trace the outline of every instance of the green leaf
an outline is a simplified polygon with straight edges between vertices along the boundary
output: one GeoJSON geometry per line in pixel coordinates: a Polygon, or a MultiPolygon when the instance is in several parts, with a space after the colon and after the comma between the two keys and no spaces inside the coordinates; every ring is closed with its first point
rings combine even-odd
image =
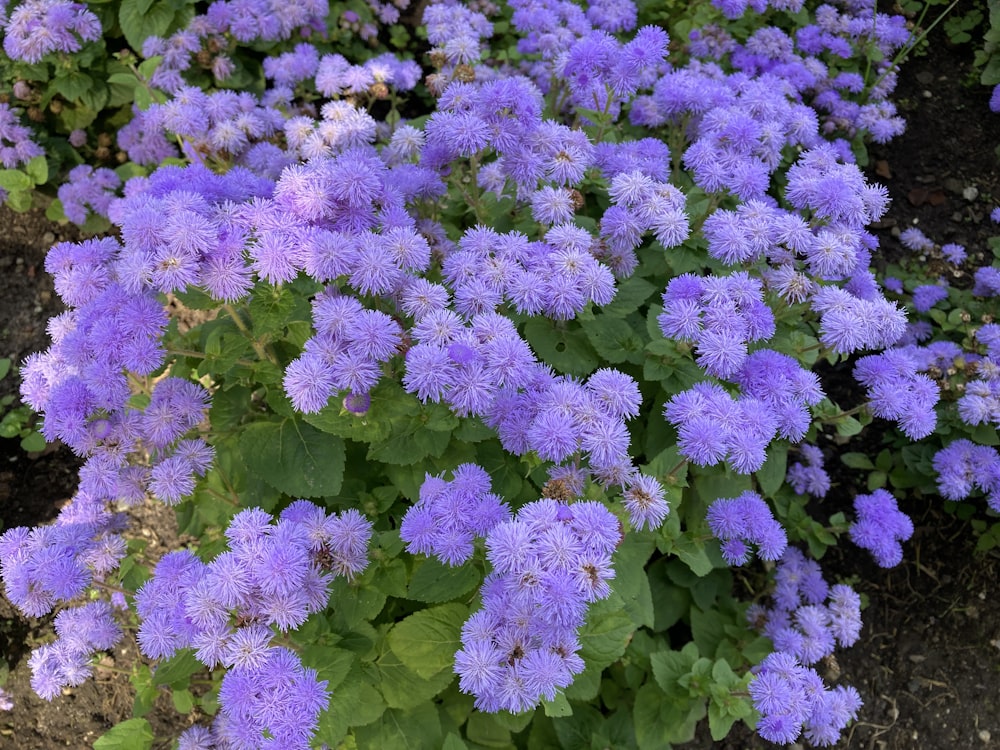
{"type": "Polygon", "coordinates": [[[429,706],[410,710],[388,709],[374,722],[355,730],[356,745],[360,748],[378,748],[378,750],[429,750],[440,747],[442,730],[438,713],[434,706],[429,706]]]}
{"type": "Polygon", "coordinates": [[[470,715],[466,725],[466,735],[468,740],[476,745],[488,748],[508,748],[511,744],[511,736],[510,731],[496,722],[492,715],[479,712],[475,712],[470,715]]]}
{"type": "Polygon", "coordinates": [[[29,453],[34,452],[39,452],[45,449],[46,441],[42,435],[36,431],[33,431],[21,439],[20,446],[22,450],[29,453]]]}
{"type": "Polygon", "coordinates": [[[852,417],[844,417],[835,421],[837,434],[844,437],[850,437],[859,434],[863,428],[862,424],[856,419],[852,417]]]}
{"type": "Polygon", "coordinates": [[[156,71],[162,61],[162,56],[158,55],[149,58],[141,62],[138,66],[138,71],[143,80],[148,81],[156,71]]]}
{"type": "Polygon", "coordinates": [[[174,10],[165,3],[157,2],[150,3],[149,0],[122,0],[119,11],[119,24],[129,46],[137,52],[141,52],[144,40],[150,36],[165,36],[175,15],[174,10]]]}
{"type": "Polygon", "coordinates": [[[33,186],[31,178],[24,172],[13,169],[0,169],[0,187],[10,193],[18,191],[30,190],[33,186]]]}
{"type": "Polygon", "coordinates": [[[614,568],[616,572],[614,583],[614,589],[624,602],[625,611],[635,627],[653,627],[655,618],[653,600],[648,578],[644,566],[656,545],[652,538],[641,538],[637,535],[631,534],[626,536],[614,555],[614,568]]]}
{"type": "Polygon", "coordinates": [[[205,667],[196,657],[194,650],[189,648],[182,650],[166,661],[157,666],[153,673],[152,684],[156,686],[186,686],[191,675],[205,667]]]}
{"type": "Polygon", "coordinates": [[[460,646],[460,632],[463,624],[468,615],[468,608],[463,604],[451,603],[419,611],[398,622],[389,632],[388,643],[403,664],[423,679],[428,679],[453,665],[455,652],[460,646]]]}
{"type": "Polygon", "coordinates": [[[572,327],[566,322],[557,322],[542,318],[533,318],[525,324],[524,335],[539,357],[562,373],[583,377],[594,371],[600,365],[600,360],[588,341],[587,335],[577,327],[572,327]]]}
{"type": "Polygon", "coordinates": [[[153,743],[153,732],[150,724],[145,718],[131,718],[120,723],[92,743],[94,750],[149,750],[153,743]]]}
{"type": "Polygon", "coordinates": [[[194,698],[188,689],[176,689],[171,691],[171,698],[175,709],[178,713],[186,715],[192,711],[194,707],[194,698]]]}
{"type": "Polygon", "coordinates": [[[857,452],[848,452],[840,455],[840,459],[844,465],[854,469],[869,470],[873,470],[875,467],[871,460],[866,454],[857,452]]]}
{"type": "Polygon", "coordinates": [[[77,71],[70,71],[67,75],[55,78],[51,84],[52,88],[67,100],[71,102],[74,102],[82,98],[91,88],[94,84],[93,79],[87,74],[77,71]]]}
{"type": "Polygon", "coordinates": [[[559,718],[553,721],[553,726],[558,737],[560,746],[565,750],[590,750],[594,745],[594,739],[603,721],[601,714],[594,708],[588,705],[579,705],[578,710],[575,710],[571,716],[559,718]]]}
{"type": "Polygon", "coordinates": [[[724,739],[728,734],[737,717],[731,715],[715,702],[711,701],[708,706],[708,715],[710,732],[713,740],[718,742],[724,739]]]}
{"type": "Polygon", "coordinates": [[[563,692],[557,692],[554,701],[543,700],[542,703],[545,715],[554,718],[559,718],[573,715],[573,710],[568,700],[563,692]]]}
{"type": "Polygon", "coordinates": [[[341,488],[345,464],[345,448],[342,440],[323,433],[301,420],[288,418],[279,421],[260,421],[247,426],[239,438],[239,448],[247,469],[278,490],[293,497],[316,497],[337,495],[341,488]]]}
{"type": "Polygon", "coordinates": [[[645,343],[638,335],[635,328],[623,319],[607,315],[599,315],[593,320],[582,325],[588,339],[598,353],[608,362],[617,364],[627,361],[631,354],[641,354],[645,343]]]}
{"type": "Polygon", "coordinates": [[[698,648],[693,642],[689,642],[681,651],[661,651],[651,654],[650,661],[656,683],[664,693],[672,698],[680,698],[686,694],[686,690],[681,690],[678,685],[678,680],[684,675],[689,673],[699,656],[698,648]]]}
{"type": "Polygon", "coordinates": [[[633,275],[619,285],[614,298],[611,303],[602,308],[603,314],[622,318],[637,310],[657,291],[657,287],[639,276],[633,275]]]}
{"type": "Polygon", "coordinates": [[[785,481],[787,470],[787,462],[788,444],[783,441],[777,441],[772,443],[768,450],[768,456],[763,466],[755,473],[760,489],[765,496],[771,497],[781,488],[785,481]]]}
{"type": "Polygon", "coordinates": [[[451,669],[442,669],[429,679],[422,678],[403,664],[397,653],[390,649],[382,654],[377,661],[380,682],[379,687],[389,707],[407,710],[413,709],[440,693],[453,681],[455,674],[451,669]]]}
{"type": "Polygon", "coordinates": [[[43,184],[47,181],[49,172],[47,161],[45,155],[40,155],[31,159],[24,167],[25,171],[35,184],[39,185],[43,184]]]}
{"type": "Polygon", "coordinates": [[[427,559],[417,567],[410,581],[407,598],[422,602],[435,603],[444,602],[459,598],[468,593],[483,580],[480,572],[472,563],[455,567],[447,565],[432,557],[427,559]]]}
{"type": "Polygon", "coordinates": [[[11,369],[12,361],[10,357],[0,358],[0,379],[2,379],[8,375],[11,369]]]}
{"type": "Polygon", "coordinates": [[[608,598],[597,602],[590,607],[585,624],[579,631],[579,640],[581,644],[581,656],[589,666],[604,667],[618,659],[624,652],[635,628],[625,611],[622,599],[615,592],[608,598]]]}

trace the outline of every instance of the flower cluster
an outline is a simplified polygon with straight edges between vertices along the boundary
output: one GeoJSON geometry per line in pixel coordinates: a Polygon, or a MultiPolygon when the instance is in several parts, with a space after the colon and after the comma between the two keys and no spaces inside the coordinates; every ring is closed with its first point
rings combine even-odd
{"type": "Polygon", "coordinates": [[[856,716],[862,702],[854,687],[826,688],[822,679],[811,666],[832,653],[837,645],[847,647],[856,643],[861,631],[860,598],[848,585],[839,584],[829,587],[823,578],[817,563],[806,558],[799,549],[790,546],[777,564],[772,608],[757,603],[748,609],[747,616],[751,623],[774,642],[776,650],[755,667],[749,689],[755,707],[762,715],[757,729],[761,736],[773,742],[793,743],[803,731],[810,743],[825,746],[834,744],[847,723],[856,716]]]}
{"type": "Polygon", "coordinates": [[[714,536],[720,540],[723,557],[729,565],[742,565],[749,561],[751,554],[748,543],[757,545],[759,558],[766,560],[778,560],[787,548],[787,537],[779,522],[775,519],[767,503],[755,492],[747,491],[735,498],[719,498],[708,507],[707,521],[714,536]]]}
{"type": "Polygon", "coordinates": [[[824,497],[830,488],[830,478],[824,467],[823,453],[818,447],[803,443],[798,446],[799,454],[802,460],[794,463],[789,468],[786,480],[796,493],[800,495],[807,494],[820,498],[824,497]]]}
{"type": "Polygon", "coordinates": [[[213,730],[218,738],[242,747],[257,747],[268,734],[280,747],[307,748],[319,714],[328,701],[324,682],[319,681],[314,670],[303,667],[296,653],[272,644],[276,629],[283,633],[300,627],[311,613],[325,608],[329,599],[328,586],[336,574],[352,577],[367,567],[367,549],[373,526],[358,511],[348,510],[332,516],[315,504],[302,500],[291,503],[277,519],[257,508],[241,511],[232,519],[225,533],[230,547],[206,564],[188,550],[168,553],[155,567],[153,575],[136,594],[136,609],[141,621],[137,637],[142,653],[153,659],[166,659],[182,648],[195,648],[197,658],[209,668],[228,667],[219,694],[221,709],[213,730]]]}
{"type": "Polygon", "coordinates": [[[73,168],[69,173],[67,181],[58,188],[58,197],[62,204],[64,213],[69,220],[80,225],[84,225],[89,210],[100,216],[107,217],[110,203],[115,197],[115,192],[122,182],[114,171],[106,168],[94,168],[89,165],[84,164],[73,168]]]}
{"type": "Polygon", "coordinates": [[[707,382],[702,382],[672,398],[664,407],[664,417],[678,429],[678,447],[680,454],[697,465],[713,465],[725,460],[739,473],[751,473],[759,469],[766,460],[766,448],[777,434],[778,420],[767,403],[759,399],[746,396],[735,398],[719,385],[707,382]]]}
{"type": "Polygon", "coordinates": [[[545,498],[522,507],[514,518],[495,525],[486,538],[487,554],[492,570],[482,587],[483,608],[472,615],[462,629],[462,647],[455,656],[455,671],[460,677],[460,690],[475,695],[477,708],[491,712],[505,710],[516,713],[534,708],[542,698],[553,701],[558,690],[568,686],[585,665],[576,652],[581,648],[575,631],[583,624],[588,604],[607,597],[611,590],[607,580],[612,579],[611,555],[622,537],[616,518],[601,504],[594,502],[562,503],[545,498]]]}
{"type": "Polygon", "coordinates": [[[927,376],[917,371],[920,363],[904,349],[888,349],[881,353],[862,357],[857,361],[854,373],[855,379],[866,387],[870,408],[873,414],[882,418],[896,420],[905,434],[914,440],[928,436],[933,431],[936,424],[935,406],[939,398],[938,386],[927,376]]]}
{"type": "Polygon", "coordinates": [[[909,539],[913,533],[913,525],[911,519],[899,510],[896,499],[884,489],[878,489],[868,495],[858,495],[853,502],[858,517],[850,529],[850,537],[855,544],[870,551],[881,567],[892,567],[902,560],[902,548],[900,543],[909,539]]]}
{"type": "Polygon", "coordinates": [[[220,0],[212,3],[204,14],[195,15],[184,28],[177,31],[168,38],[149,36],[144,40],[142,52],[145,57],[162,56],[163,60],[149,82],[157,88],[174,94],[185,85],[184,72],[190,69],[194,60],[201,62],[208,56],[207,66],[216,80],[224,81],[235,71],[235,64],[226,52],[228,48],[227,34],[245,45],[260,40],[271,41],[288,38],[296,31],[319,31],[325,28],[325,19],[329,11],[328,0],[295,0],[291,2],[279,2],[275,0],[220,0]]]}
{"type": "Polygon", "coordinates": [[[663,296],[663,311],[658,318],[660,329],[666,337],[695,342],[696,362],[709,374],[719,378],[728,378],[734,375],[747,360],[749,342],[769,339],[776,331],[772,309],[763,300],[763,285],[743,271],[726,276],[699,277],[689,274],[679,275],[669,282],[663,296]]]}
{"type": "Polygon", "coordinates": [[[38,64],[47,54],[54,52],[75,52],[81,49],[83,42],[94,41],[100,38],[102,31],[99,19],[82,3],[65,0],[25,0],[14,9],[4,23],[4,17],[0,12],[0,25],[3,29],[4,50],[10,58],[38,64]]]}
{"type": "Polygon", "coordinates": [[[988,505],[995,511],[1000,512],[1000,454],[994,447],[975,444],[965,439],[957,439],[936,453],[933,459],[933,468],[938,473],[937,485],[942,496],[949,500],[956,501],[964,499],[977,489],[986,493],[988,505]]]}
{"type": "Polygon", "coordinates": [[[838,686],[832,689],[827,688],[816,671],[800,664],[795,657],[785,652],[778,651],[768,655],[755,669],[754,677],[748,688],[755,707],[762,714],[757,726],[758,733],[769,741],[784,744],[795,742],[804,731],[806,738],[815,745],[828,746],[835,744],[848,723],[856,718],[862,702],[857,690],[851,686],[838,686]]]}
{"type": "Polygon", "coordinates": [[[0,164],[7,169],[15,168],[44,153],[43,149],[31,139],[31,129],[20,124],[18,116],[19,110],[13,109],[6,103],[0,103],[0,164]]]}
{"type": "Polygon", "coordinates": [[[34,650],[29,658],[28,664],[32,671],[31,685],[35,692],[44,699],[51,700],[61,693],[63,687],[80,685],[92,675],[91,658],[95,652],[111,648],[121,639],[122,632],[115,620],[111,605],[103,601],[95,601],[78,607],[64,610],[55,617],[56,641],[45,644],[34,650]]]}
{"type": "Polygon", "coordinates": [[[411,553],[432,554],[449,565],[461,565],[472,556],[475,537],[486,537],[496,525],[509,519],[510,510],[501,498],[490,490],[490,478],[484,469],[474,464],[462,464],[453,471],[453,479],[449,481],[428,475],[421,486],[419,500],[406,513],[400,527],[400,536],[411,553]]]}

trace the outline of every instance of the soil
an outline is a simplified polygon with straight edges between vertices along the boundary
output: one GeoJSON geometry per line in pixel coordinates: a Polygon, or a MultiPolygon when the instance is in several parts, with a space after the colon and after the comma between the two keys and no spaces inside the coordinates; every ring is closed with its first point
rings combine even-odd
{"type": "MultiPolygon", "coordinates": [[[[970,523],[958,519],[939,497],[916,497],[901,504],[914,520],[915,532],[901,564],[887,571],[876,567],[869,557],[846,544],[831,551],[823,565],[829,579],[852,579],[868,603],[861,640],[855,647],[838,653],[839,683],[855,685],[865,701],[861,714],[837,747],[879,750],[1000,749],[1000,554],[977,555],[970,523]]],[[[987,109],[988,91],[970,84],[971,47],[949,48],[938,32],[924,52],[904,65],[895,99],[908,122],[907,132],[885,147],[872,147],[871,178],[887,185],[894,203],[878,230],[885,258],[896,258],[905,252],[896,240],[901,229],[915,224],[938,243],[959,242],[969,248],[971,264],[990,262],[985,240],[995,232],[987,215],[1000,201],[1000,166],[994,150],[1000,143],[1000,117],[987,109]]],[[[14,697],[14,710],[0,714],[0,750],[49,750],[56,747],[87,748],[107,729],[132,714],[132,691],[125,673],[107,670],[48,704],[29,688],[28,652],[51,634],[51,619],[26,619],[0,598],[0,683],[6,666],[11,671],[4,687],[14,697]]],[[[72,228],[50,224],[38,210],[19,215],[0,207],[0,354],[17,360],[46,346],[45,322],[61,308],[50,279],[43,269],[44,254],[52,242],[77,238],[72,228]]],[[[78,459],[65,447],[51,447],[40,454],[25,455],[14,440],[0,440],[0,518],[5,528],[50,522],[74,492],[78,459]]],[[[176,546],[176,531],[171,512],[150,506],[135,519],[134,529],[149,540],[152,555],[176,546]]],[[[187,722],[163,695],[149,716],[157,738],[175,737],[187,722]]],[[[772,747],[738,724],[723,743],[712,743],[704,727],[690,747],[753,748],[772,747]]],[[[111,653],[106,664],[128,672],[137,650],[128,642],[111,653]]],[[[848,502],[858,488],[858,476],[836,475],[834,493],[848,502]]],[[[16,389],[13,376],[0,381],[0,396],[16,389]]]]}

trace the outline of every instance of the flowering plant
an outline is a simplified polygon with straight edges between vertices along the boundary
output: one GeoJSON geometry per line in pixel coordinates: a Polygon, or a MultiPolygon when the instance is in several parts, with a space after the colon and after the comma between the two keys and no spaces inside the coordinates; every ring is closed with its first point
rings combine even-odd
{"type": "MultiPolygon", "coordinates": [[[[10,529],[0,537],[0,564],[8,598],[30,616],[56,611],[56,639],[32,654],[35,689],[48,699],[91,675],[94,654],[133,632],[148,664],[135,668],[136,716],[109,733],[119,743],[147,743],[146,714],[159,687],[172,689],[178,707],[211,719],[184,732],[179,748],[462,746],[466,743],[571,748],[581,736],[623,747],[655,748],[690,740],[703,717],[718,740],[740,719],[772,741],[832,744],[862,705],[853,687],[826,687],[813,665],[860,634],[860,598],[844,583],[828,584],[815,560],[844,533],[890,565],[913,528],[886,490],[856,498],[857,520],[811,518],[806,503],[831,487],[816,440],[824,429],[853,435],[876,415],[917,441],[936,429],[938,388],[898,343],[908,332],[905,312],[869,271],[879,241],[865,228],[886,211],[886,190],[866,180],[856,161],[867,137],[882,142],[903,128],[891,102],[893,53],[910,39],[902,20],[859,0],[809,7],[801,0],[721,0],[655,12],[626,1],[427,5],[421,21],[432,72],[389,52],[357,60],[306,41],[262,59],[253,91],[205,90],[180,61],[206,39],[269,40],[306,26],[323,35],[321,6],[216,2],[166,41],[146,32],[134,91],[156,89],[118,135],[137,171],[128,178],[83,164],[62,193],[63,210],[104,214],[116,234],[53,246],[45,264],[69,310],[50,322],[51,347],[23,364],[22,397],[44,416],[43,433],[85,457],[78,493],[52,526],[10,529]],[[181,532],[198,542],[153,561],[128,542],[128,508],[153,500],[175,507],[181,532]],[[851,414],[829,399],[813,365],[852,360],[869,405],[851,414]],[[735,599],[730,568],[765,560],[772,606],[735,599]]],[[[395,24],[394,6],[377,4],[380,19],[395,24]]]]}

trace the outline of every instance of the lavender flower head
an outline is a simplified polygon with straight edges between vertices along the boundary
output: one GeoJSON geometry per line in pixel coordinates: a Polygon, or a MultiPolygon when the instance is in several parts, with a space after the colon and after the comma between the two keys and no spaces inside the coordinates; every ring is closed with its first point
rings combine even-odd
{"type": "Polygon", "coordinates": [[[614,575],[610,558],[622,535],[617,519],[600,503],[583,502],[567,505],[548,498],[523,506],[515,518],[496,525],[485,539],[492,570],[483,585],[483,607],[469,618],[462,630],[462,647],[455,656],[455,671],[460,676],[459,689],[476,697],[475,707],[488,712],[504,710],[516,713],[534,708],[541,699],[553,700],[559,690],[568,686],[585,665],[577,653],[580,647],[576,631],[583,624],[588,604],[610,595],[609,581],[614,575]]]}
{"type": "Polygon", "coordinates": [[[822,452],[818,447],[807,444],[802,444],[797,447],[802,460],[792,464],[788,471],[786,480],[798,495],[808,494],[817,497],[824,497],[830,487],[830,478],[824,468],[824,460],[822,452]]]}
{"type": "Polygon", "coordinates": [[[751,553],[747,543],[757,544],[759,558],[766,560],[778,560],[787,546],[787,537],[779,522],[775,519],[767,503],[756,492],[748,491],[735,498],[719,498],[708,507],[707,521],[712,532],[720,541],[723,558],[731,565],[742,565],[750,559],[751,553]]]}
{"type": "Polygon", "coordinates": [[[881,567],[892,567],[902,560],[902,548],[900,543],[909,539],[913,533],[913,524],[909,517],[900,511],[895,498],[885,490],[878,489],[869,495],[858,495],[853,502],[858,516],[849,533],[855,544],[869,550],[881,567]]]}
{"type": "Polygon", "coordinates": [[[4,32],[4,50],[10,58],[30,63],[38,63],[50,52],[75,52],[80,50],[83,42],[94,41],[100,38],[102,32],[99,20],[84,4],[65,0],[25,0],[13,10],[6,22],[4,32]]]}

